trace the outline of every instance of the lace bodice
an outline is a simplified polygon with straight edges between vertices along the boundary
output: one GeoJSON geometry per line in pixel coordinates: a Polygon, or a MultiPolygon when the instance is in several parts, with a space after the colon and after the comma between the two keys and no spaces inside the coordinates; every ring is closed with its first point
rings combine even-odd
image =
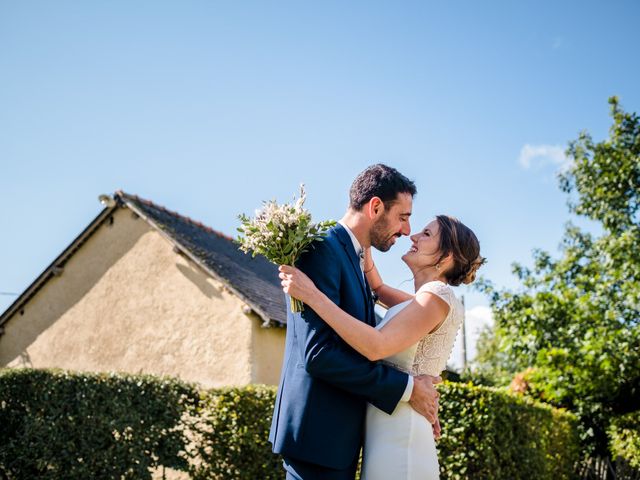
{"type": "MultiPolygon", "coordinates": [[[[384,359],[383,362],[412,375],[427,374],[437,376],[445,369],[447,361],[452,351],[455,340],[463,319],[463,305],[456,297],[451,287],[440,281],[433,281],[425,284],[416,292],[416,296],[423,292],[428,292],[436,295],[444,300],[450,307],[447,317],[434,331],[424,336],[419,342],[405,350],[384,359]]],[[[382,321],[375,327],[380,329],[413,300],[409,300],[390,308],[382,321]]]]}

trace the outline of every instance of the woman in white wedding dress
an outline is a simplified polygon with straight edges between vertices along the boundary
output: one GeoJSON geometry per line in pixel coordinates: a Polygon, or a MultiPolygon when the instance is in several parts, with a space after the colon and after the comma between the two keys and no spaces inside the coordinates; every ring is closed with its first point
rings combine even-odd
{"type": "MultiPolygon", "coordinates": [[[[319,290],[305,274],[292,267],[280,266],[280,275],[284,291],[308,305],[328,323],[344,341],[372,361],[381,360],[400,370],[415,376],[424,374],[438,376],[444,369],[463,318],[463,307],[450,287],[470,283],[475,279],[476,271],[486,260],[481,256],[479,243],[474,233],[454,217],[439,215],[420,232],[411,236],[412,246],[402,258],[413,274],[416,293],[412,295],[384,284],[367,249],[363,269],[369,284],[381,303],[390,308],[383,320],[374,328],[344,312],[319,290]]],[[[427,480],[439,478],[439,469],[434,433],[439,434],[439,424],[433,426],[406,402],[400,402],[391,416],[369,404],[366,417],[362,480],[427,480]]]]}

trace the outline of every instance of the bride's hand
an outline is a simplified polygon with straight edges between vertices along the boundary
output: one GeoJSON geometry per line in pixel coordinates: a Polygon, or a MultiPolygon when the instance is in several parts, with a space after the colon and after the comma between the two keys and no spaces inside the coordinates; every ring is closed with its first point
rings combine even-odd
{"type": "Polygon", "coordinates": [[[294,267],[286,265],[281,265],[279,268],[279,276],[284,292],[308,305],[312,306],[319,292],[312,280],[304,273],[298,269],[294,267]]]}
{"type": "Polygon", "coordinates": [[[439,440],[441,437],[441,433],[442,431],[440,422],[438,417],[436,417],[436,421],[435,422],[432,426],[434,437],[435,440],[439,440]]]}

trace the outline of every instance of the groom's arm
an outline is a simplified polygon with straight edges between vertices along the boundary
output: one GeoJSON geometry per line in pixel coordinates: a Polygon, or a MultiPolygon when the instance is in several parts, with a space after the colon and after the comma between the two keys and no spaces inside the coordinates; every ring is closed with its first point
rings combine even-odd
{"type": "MultiPolygon", "coordinates": [[[[408,400],[412,392],[411,386],[408,387],[409,376],[386,365],[369,361],[346,344],[309,306],[305,306],[300,318],[296,325],[296,333],[304,347],[304,366],[309,374],[346,391],[362,396],[378,408],[388,413],[392,413],[400,399],[408,400]]],[[[298,267],[308,275],[318,288],[336,304],[340,306],[340,266],[336,256],[327,242],[315,243],[315,249],[301,258],[298,267]]]]}

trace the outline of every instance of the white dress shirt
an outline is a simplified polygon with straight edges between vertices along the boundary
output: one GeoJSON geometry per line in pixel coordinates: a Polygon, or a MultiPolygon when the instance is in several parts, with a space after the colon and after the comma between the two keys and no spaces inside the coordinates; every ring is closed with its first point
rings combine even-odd
{"type": "MultiPolygon", "coordinates": [[[[341,220],[338,223],[343,226],[349,235],[352,241],[355,252],[359,256],[360,260],[360,266],[364,276],[363,266],[364,262],[363,257],[361,254],[363,252],[363,248],[355,235],[347,225],[341,220]]],[[[407,385],[404,393],[400,400],[401,401],[407,402],[410,400],[413,388],[414,382],[413,376],[409,375],[407,385]]]]}

